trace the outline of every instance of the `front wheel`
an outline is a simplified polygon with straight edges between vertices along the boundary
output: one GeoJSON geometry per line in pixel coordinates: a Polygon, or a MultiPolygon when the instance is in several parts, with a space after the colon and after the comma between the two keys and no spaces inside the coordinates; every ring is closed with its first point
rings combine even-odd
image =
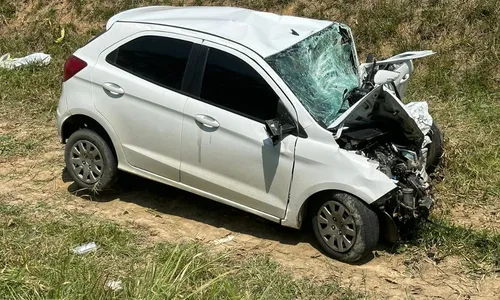
{"type": "Polygon", "coordinates": [[[379,238],[379,222],[376,213],[368,207],[357,198],[349,194],[336,192],[317,199],[312,206],[312,225],[315,236],[324,252],[331,257],[344,262],[355,262],[361,259],[370,253],[375,248],[379,238]]]}
{"type": "Polygon", "coordinates": [[[426,172],[429,174],[433,173],[436,169],[440,162],[444,152],[444,148],[443,137],[442,133],[440,129],[434,121],[428,134],[432,142],[427,146],[428,148],[426,167],[426,172]]]}
{"type": "Polygon", "coordinates": [[[72,134],[66,143],[65,152],[65,161],[68,172],[72,178],[80,187],[100,191],[110,187],[116,179],[117,175],[117,163],[114,154],[104,139],[94,131],[87,129],[80,129],[72,134]]]}

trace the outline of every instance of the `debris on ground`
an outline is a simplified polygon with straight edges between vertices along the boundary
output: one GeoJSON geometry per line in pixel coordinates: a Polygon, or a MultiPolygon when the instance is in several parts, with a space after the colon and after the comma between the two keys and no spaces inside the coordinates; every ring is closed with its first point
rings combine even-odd
{"type": "Polygon", "coordinates": [[[214,245],[218,245],[232,241],[234,238],[235,237],[231,234],[228,234],[226,237],[219,239],[213,241],[214,245]]]}
{"type": "Polygon", "coordinates": [[[123,289],[122,285],[122,281],[120,280],[107,280],[105,284],[106,287],[113,291],[118,291],[123,289]]]}
{"type": "Polygon", "coordinates": [[[11,218],[10,218],[7,223],[7,227],[12,227],[16,225],[13,219],[11,218]]]}
{"type": "Polygon", "coordinates": [[[65,29],[63,28],[61,28],[61,32],[59,33],[61,33],[60,37],[55,40],[55,43],[60,43],[64,40],[65,36],[65,29]]]}
{"type": "Polygon", "coordinates": [[[89,243],[83,244],[79,246],[76,247],[72,250],[74,254],[81,255],[91,252],[95,251],[98,248],[95,242],[91,242],[89,243]]]}
{"type": "Polygon", "coordinates": [[[51,60],[51,56],[47,54],[43,53],[33,53],[24,57],[18,58],[12,58],[9,52],[1,56],[0,57],[0,68],[2,68],[10,70],[30,65],[39,65],[41,66],[49,64],[51,60]]]}

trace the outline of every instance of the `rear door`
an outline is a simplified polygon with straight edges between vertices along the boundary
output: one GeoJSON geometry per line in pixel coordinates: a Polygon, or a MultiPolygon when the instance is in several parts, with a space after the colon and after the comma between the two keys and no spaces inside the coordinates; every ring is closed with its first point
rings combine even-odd
{"type": "Polygon", "coordinates": [[[190,62],[191,53],[200,47],[201,40],[180,35],[151,31],[146,31],[134,35],[103,51],[100,55],[92,74],[93,88],[96,109],[109,121],[119,139],[128,162],[133,166],[173,180],[179,181],[179,173],[181,150],[181,134],[183,111],[187,98],[183,93],[183,83],[188,82],[186,68],[190,62]]]}
{"type": "Polygon", "coordinates": [[[207,61],[195,73],[201,75],[193,81],[193,96],[188,98],[184,112],[182,139],[181,182],[243,206],[280,218],[284,217],[292,174],[296,136],[290,135],[274,147],[265,130],[264,120],[272,119],[277,116],[278,102],[286,98],[274,82],[257,63],[240,52],[209,42],[203,42],[208,47],[201,50],[198,62],[207,61]]]}

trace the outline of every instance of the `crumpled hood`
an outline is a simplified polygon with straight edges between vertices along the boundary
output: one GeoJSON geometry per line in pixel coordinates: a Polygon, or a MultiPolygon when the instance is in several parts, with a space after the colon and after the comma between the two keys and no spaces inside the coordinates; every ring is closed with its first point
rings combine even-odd
{"type": "Polygon", "coordinates": [[[376,86],[373,90],[352,106],[342,115],[332,123],[329,129],[337,130],[341,127],[353,127],[362,126],[370,122],[377,122],[380,126],[388,129],[388,131],[392,132],[395,143],[401,142],[406,144],[415,151],[420,150],[424,141],[425,129],[428,132],[427,126],[422,123],[420,128],[416,121],[420,119],[427,123],[432,122],[432,118],[428,113],[426,104],[424,107],[420,106],[416,109],[410,110],[389,90],[382,86],[376,86]],[[401,128],[395,132],[394,128],[401,128]]]}

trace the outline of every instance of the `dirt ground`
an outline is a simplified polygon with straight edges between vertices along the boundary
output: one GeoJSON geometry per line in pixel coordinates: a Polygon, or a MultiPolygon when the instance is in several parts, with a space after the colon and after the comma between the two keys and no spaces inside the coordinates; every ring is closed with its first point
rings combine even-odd
{"type": "MultiPolygon", "coordinates": [[[[470,274],[462,263],[466,258],[447,257],[437,263],[425,254],[393,254],[382,246],[373,257],[357,265],[350,265],[327,258],[318,250],[311,233],[306,230],[299,231],[283,227],[252,215],[195,195],[130,175],[124,174],[118,184],[116,190],[93,196],[77,190],[63,170],[63,147],[52,133],[53,138],[46,140],[35,155],[8,159],[0,158],[0,198],[15,202],[34,202],[57,212],[70,211],[92,213],[148,232],[152,241],[198,241],[208,245],[216,251],[229,251],[242,258],[261,253],[267,254],[279,262],[296,277],[304,277],[311,280],[324,281],[330,278],[338,278],[345,285],[357,290],[366,291],[376,299],[500,299],[500,279],[497,274],[482,276],[470,274]]],[[[458,206],[451,209],[451,214],[457,223],[480,227],[500,228],[500,211],[485,207],[472,209],[465,206],[458,206]]],[[[49,126],[45,131],[52,132],[49,126]]]]}

